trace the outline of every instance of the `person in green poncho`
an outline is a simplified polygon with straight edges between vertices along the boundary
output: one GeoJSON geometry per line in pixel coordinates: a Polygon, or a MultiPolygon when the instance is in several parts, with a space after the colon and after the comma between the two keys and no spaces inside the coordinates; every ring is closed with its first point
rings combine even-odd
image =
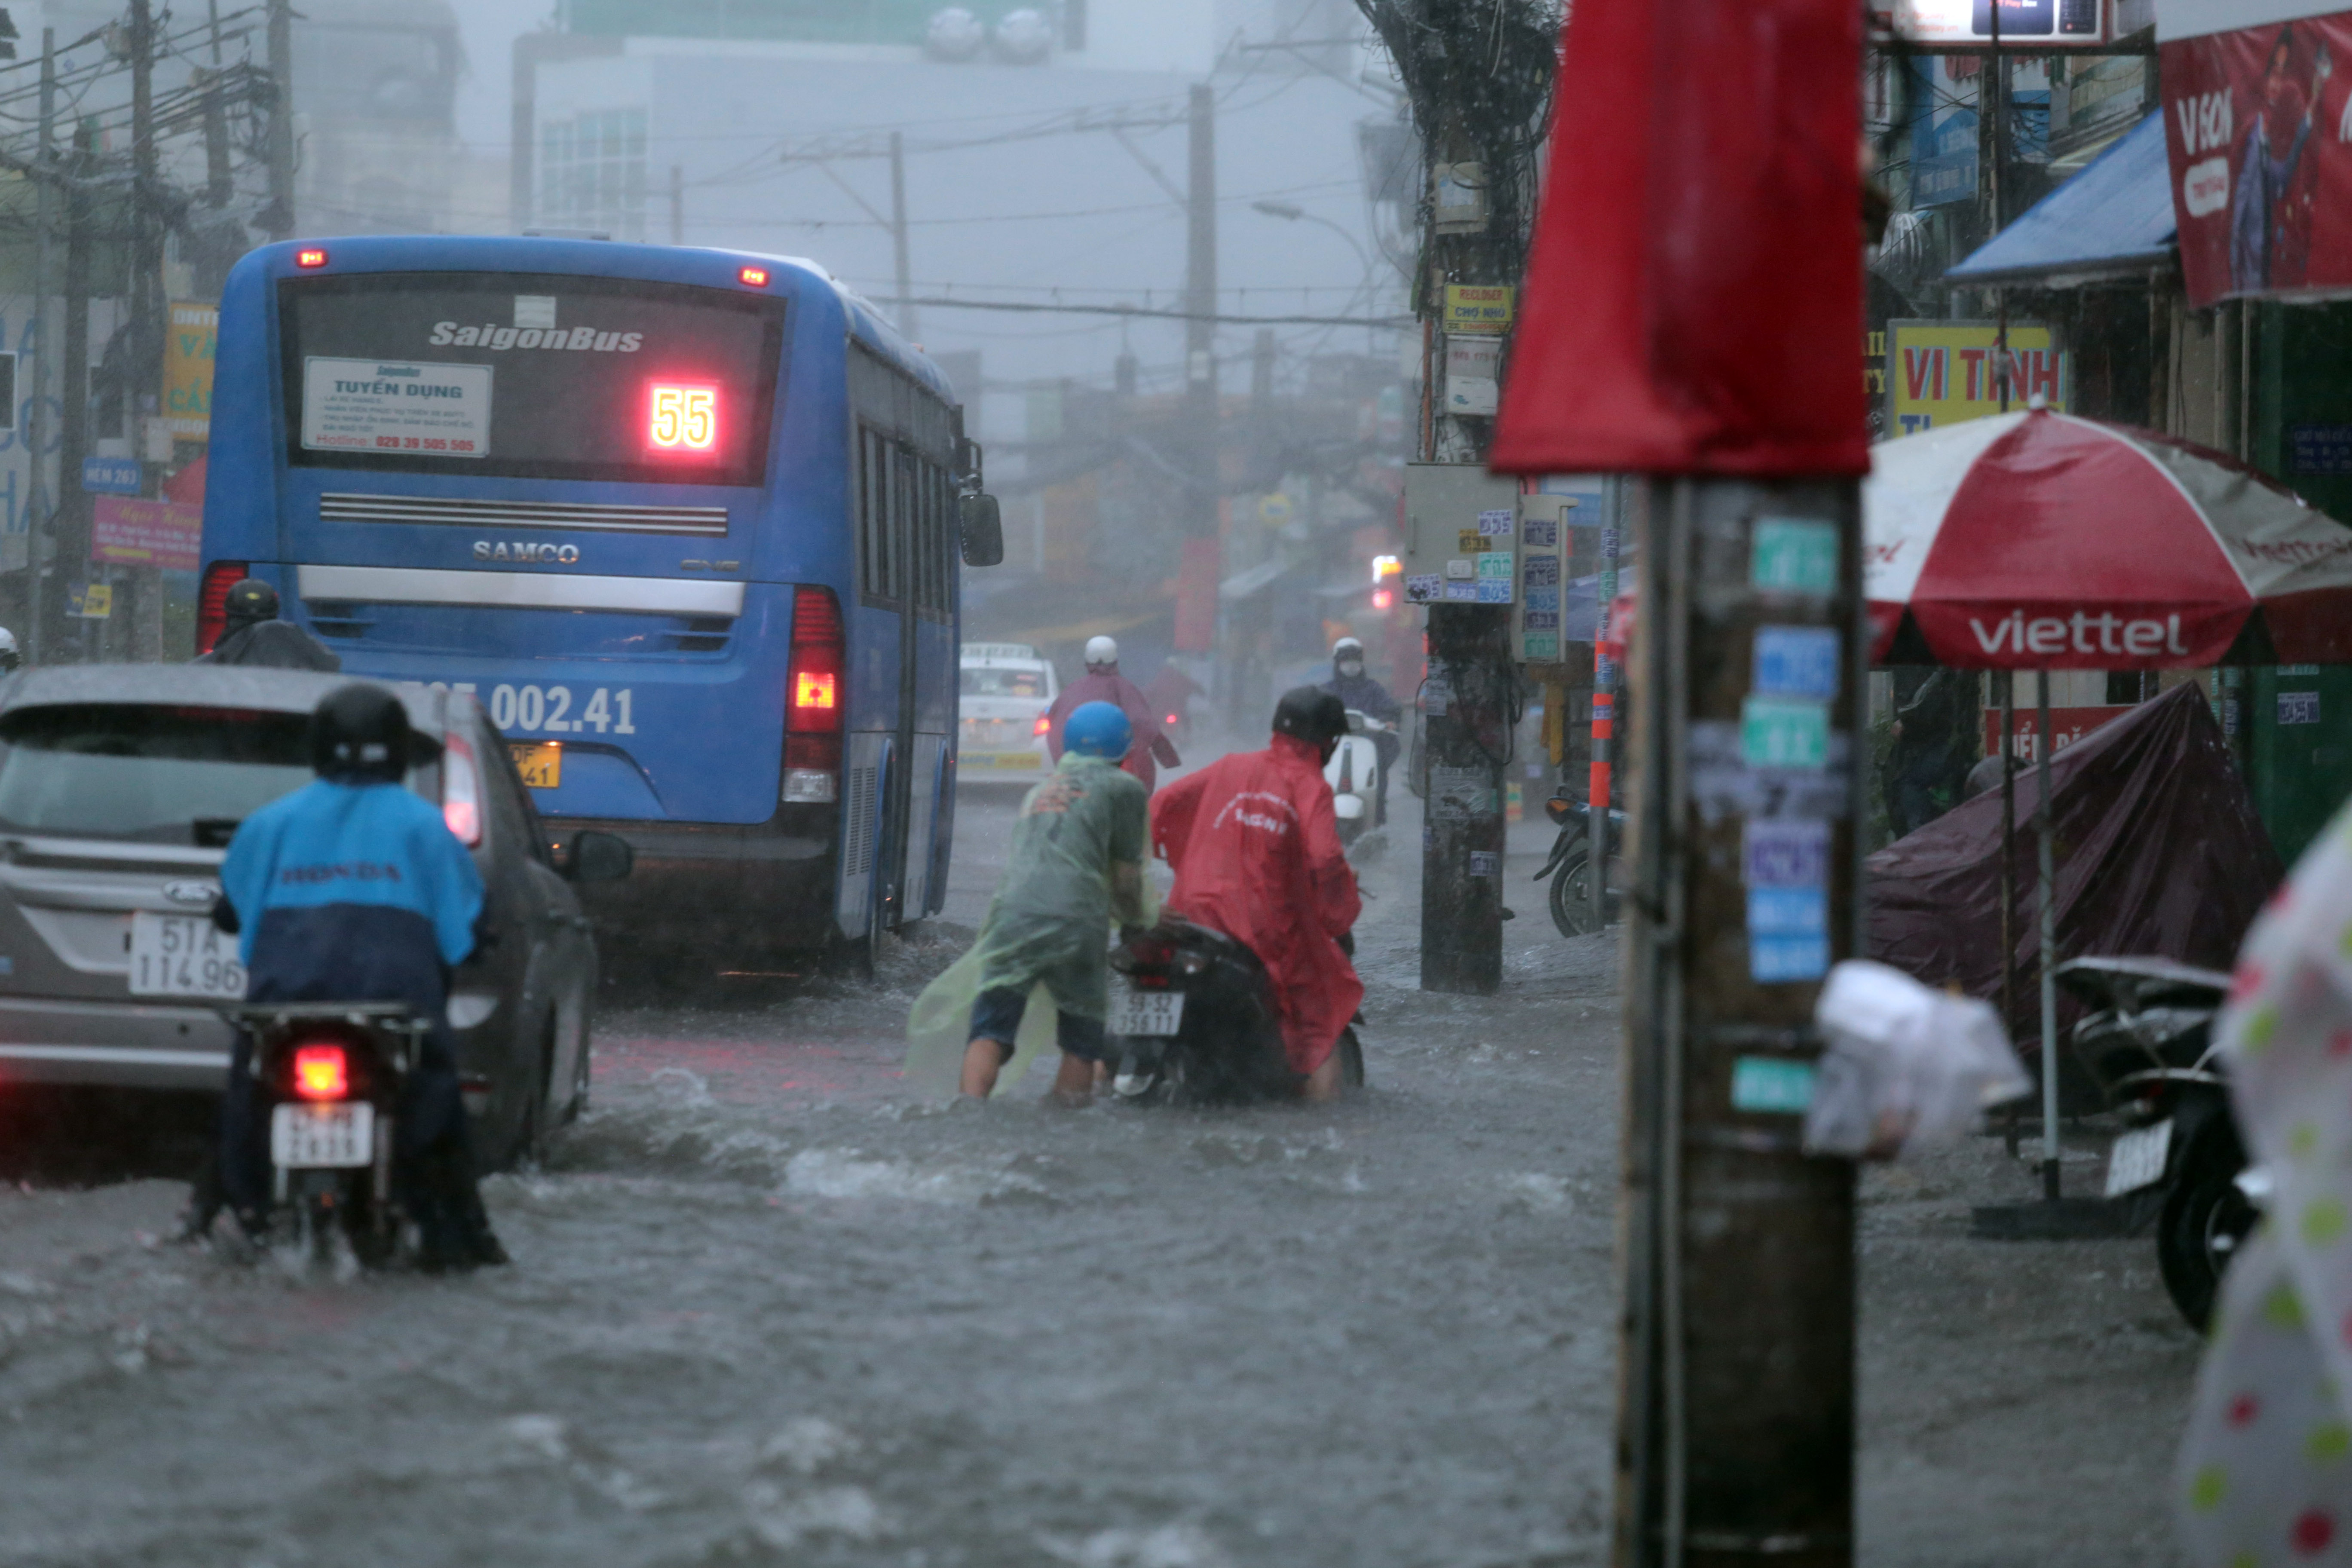
{"type": "Polygon", "coordinates": [[[1072,712],[1064,728],[1065,752],[1054,774],[1029,792],[1014,826],[1007,870],[978,938],[982,970],[961,1072],[961,1093],[984,1100],[1014,1051],[1015,1037],[1033,989],[1042,984],[1054,999],[1062,1059],[1054,1088],[1056,1098],[1073,1105],[1089,1099],[1104,1057],[1108,990],[1107,934],[1114,915],[1122,927],[1142,922],[1143,862],[1148,838],[1148,792],[1139,781],[1118,767],[1133,739],[1129,719],[1115,704],[1091,701],[1072,712]]]}

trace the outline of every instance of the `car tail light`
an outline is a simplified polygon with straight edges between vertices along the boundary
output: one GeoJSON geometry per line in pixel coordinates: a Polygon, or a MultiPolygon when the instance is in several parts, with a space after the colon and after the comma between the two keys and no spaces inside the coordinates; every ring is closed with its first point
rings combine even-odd
{"type": "Polygon", "coordinates": [[[781,799],[792,804],[830,804],[837,800],[845,709],[845,636],[838,605],[830,589],[803,585],[795,590],[793,630],[787,677],[786,742],[781,799]]]}
{"type": "Polygon", "coordinates": [[[196,649],[200,654],[213,651],[226,629],[226,601],[231,588],[248,574],[248,563],[236,561],[215,561],[205,568],[199,591],[196,623],[196,649]]]}
{"type": "Polygon", "coordinates": [[[483,790],[479,762],[470,742],[462,736],[453,732],[446,736],[442,775],[442,806],[445,821],[452,834],[469,847],[480,845],[482,835],[483,790]]]}
{"type": "Polygon", "coordinates": [[[1050,732],[1050,721],[1048,716],[1041,714],[1034,720],[1033,727],[1033,736],[1045,736],[1050,732]]]}
{"type": "Polygon", "coordinates": [[[345,1049],[339,1044],[312,1044],[297,1047],[292,1058],[293,1091],[301,1100],[316,1101],[335,1100],[348,1098],[350,1091],[350,1075],[345,1049]]]}

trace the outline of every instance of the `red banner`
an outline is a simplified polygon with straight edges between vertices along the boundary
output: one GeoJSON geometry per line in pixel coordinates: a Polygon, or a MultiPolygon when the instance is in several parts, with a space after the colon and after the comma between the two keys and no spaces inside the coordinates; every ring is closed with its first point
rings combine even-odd
{"type": "MultiPolygon", "coordinates": [[[[2134,710],[2132,705],[2053,708],[2051,715],[2053,756],[2110,721],[2134,710]]],[[[2039,724],[2038,709],[2030,705],[2012,708],[2011,747],[2021,762],[2032,762],[2038,753],[2039,724]]],[[[1999,707],[1988,704],[1981,712],[1983,755],[1996,754],[2000,716],[1999,707]]]]}
{"type": "Polygon", "coordinates": [[[195,571],[199,563],[202,508],[171,501],[116,496],[100,496],[94,503],[90,559],[98,562],[156,567],[167,570],[195,571]]]}
{"type": "Polygon", "coordinates": [[[2223,298],[2341,289],[2352,286],[2352,11],[2166,42],[2159,50],[2172,191],[2185,285],[2191,304],[2202,309],[2223,298]]]}

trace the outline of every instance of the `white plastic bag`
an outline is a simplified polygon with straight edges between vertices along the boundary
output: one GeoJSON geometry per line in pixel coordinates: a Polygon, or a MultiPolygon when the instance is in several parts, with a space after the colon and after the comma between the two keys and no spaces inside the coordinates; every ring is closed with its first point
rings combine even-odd
{"type": "Polygon", "coordinates": [[[1815,1021],[1826,1040],[1804,1129],[1807,1152],[1857,1158],[1906,1158],[1966,1134],[1985,1109],[2024,1094],[2032,1087],[1995,1012],[1986,1002],[1939,993],[1885,964],[1853,959],[1834,965],[1816,1004],[1815,1021]]]}

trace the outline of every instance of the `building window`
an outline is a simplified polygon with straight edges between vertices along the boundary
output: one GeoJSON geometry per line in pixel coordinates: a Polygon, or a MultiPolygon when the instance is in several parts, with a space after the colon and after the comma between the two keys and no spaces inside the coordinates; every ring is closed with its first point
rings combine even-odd
{"type": "Polygon", "coordinates": [[[585,112],[570,119],[541,121],[537,221],[539,226],[579,229],[606,234],[618,240],[641,241],[646,237],[646,114],[642,109],[585,112]]]}

